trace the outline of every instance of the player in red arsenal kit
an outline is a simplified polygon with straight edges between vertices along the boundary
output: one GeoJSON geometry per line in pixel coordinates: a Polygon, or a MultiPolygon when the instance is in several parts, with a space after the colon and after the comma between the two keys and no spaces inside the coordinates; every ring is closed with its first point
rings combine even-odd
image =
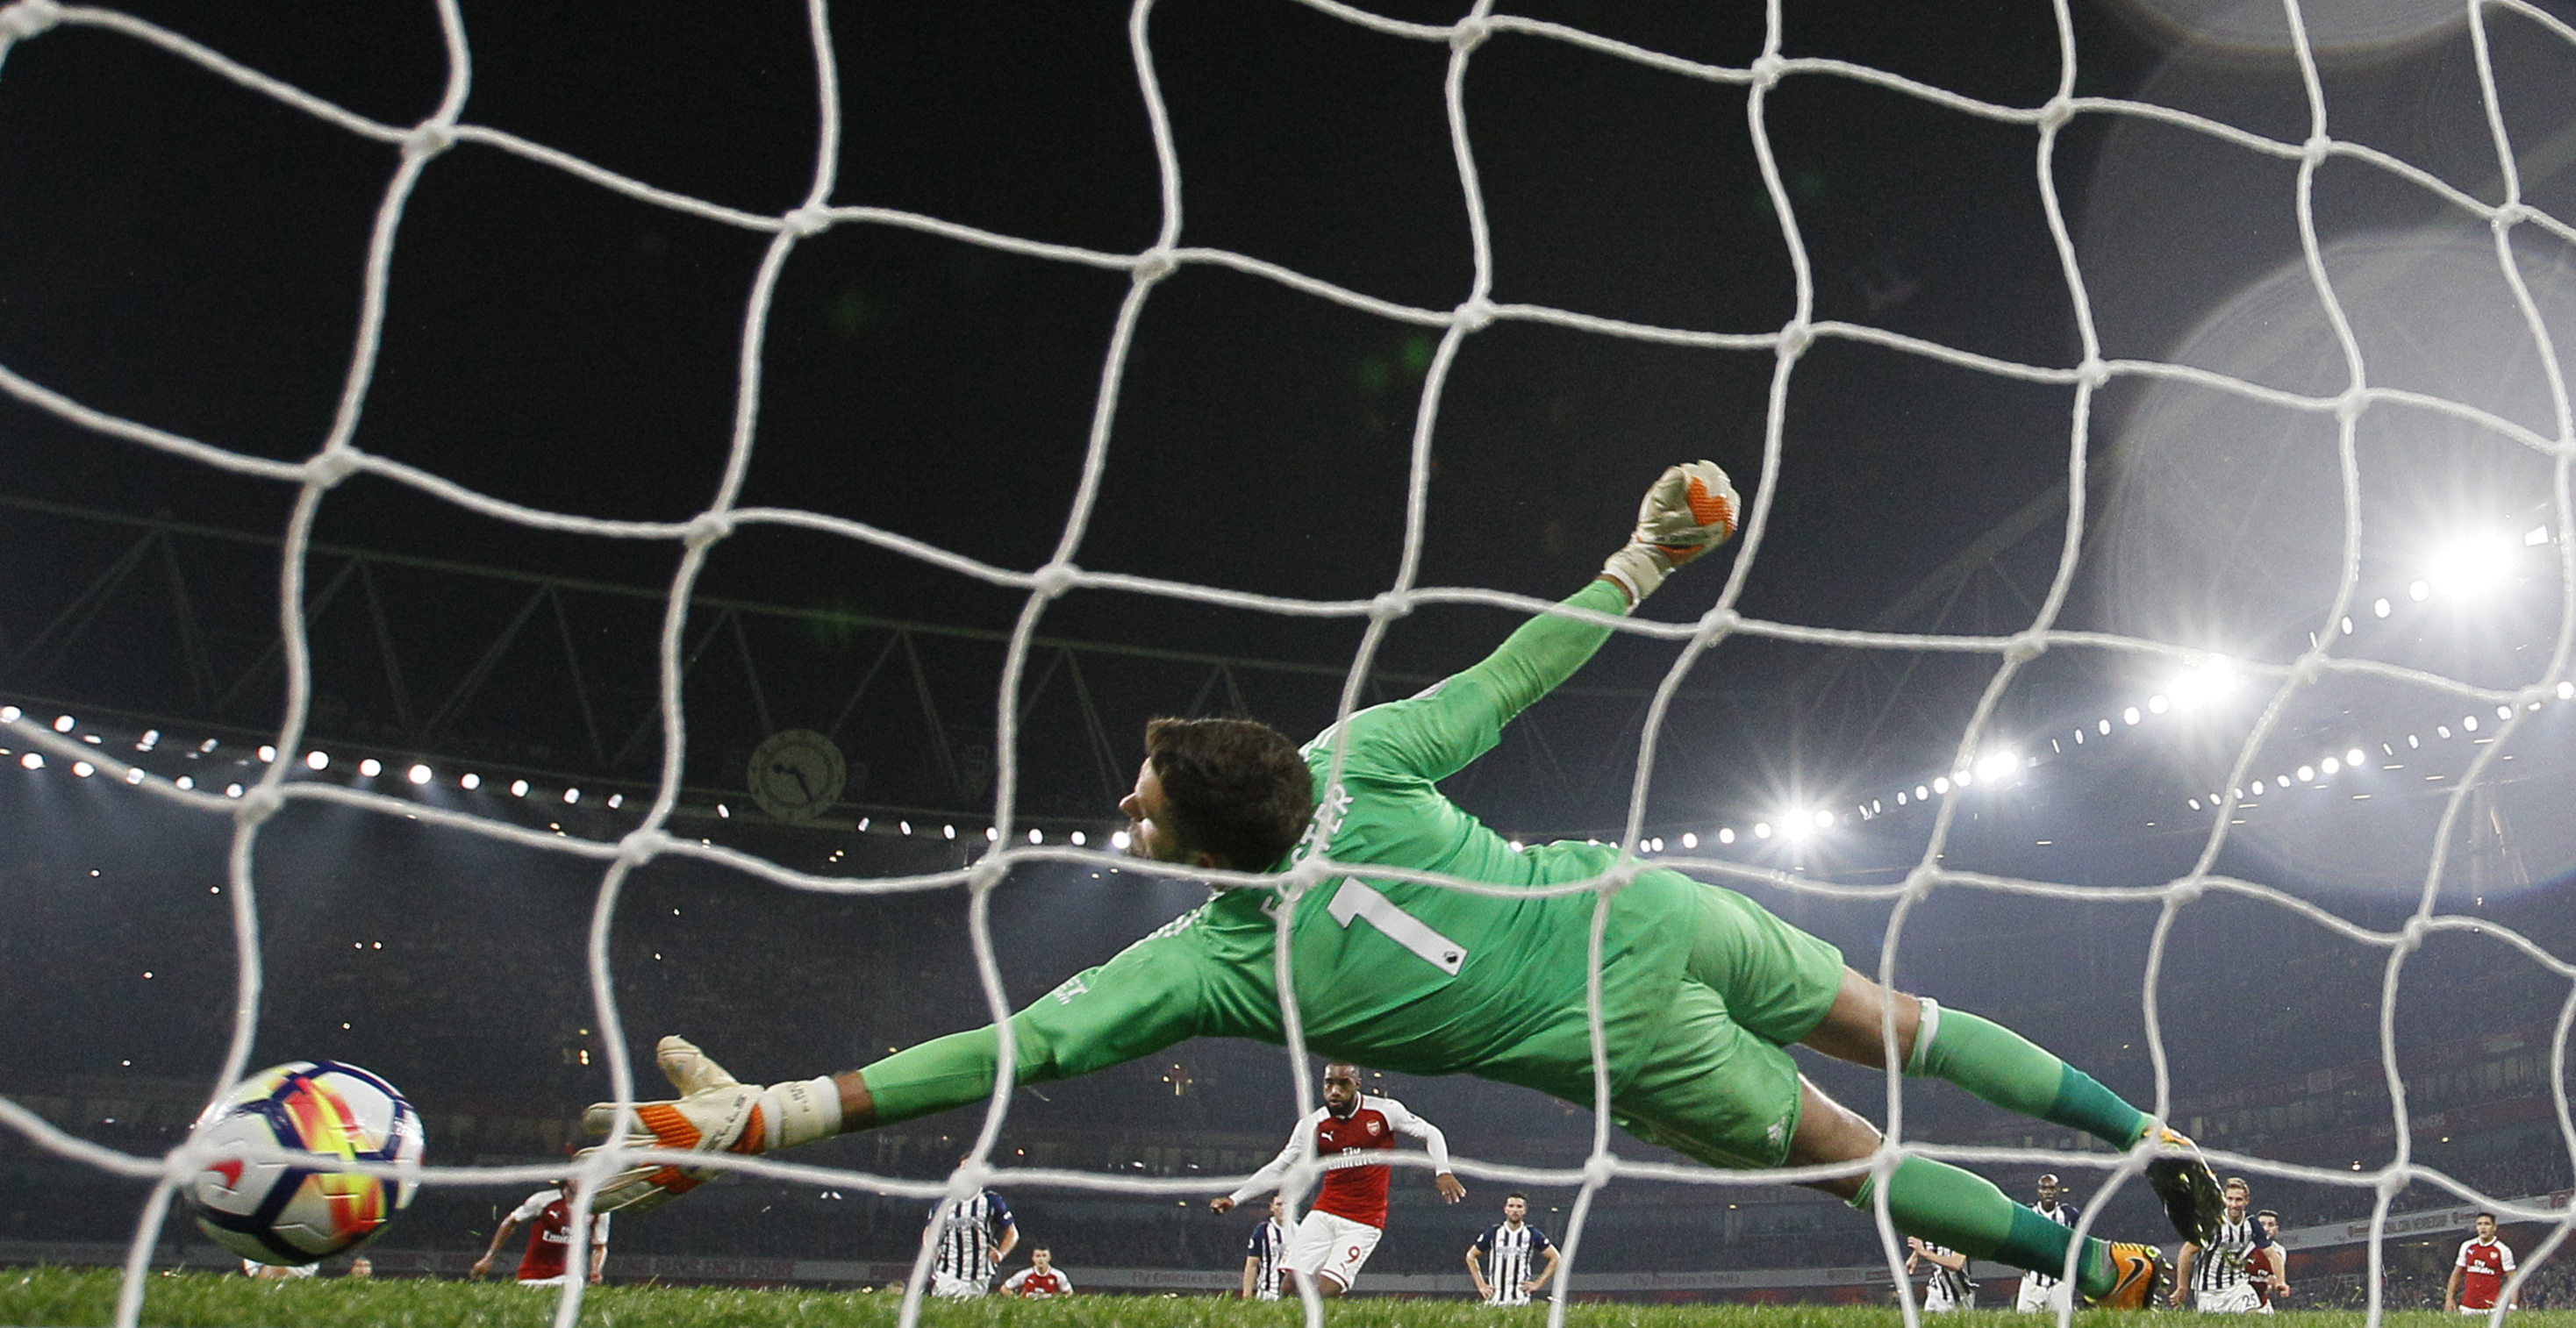
{"type": "Polygon", "coordinates": [[[1323,1105],[1301,1123],[1279,1155],[1232,1194],[1211,1200],[1211,1210],[1223,1214],[1248,1197],[1273,1189],[1304,1154],[1310,1131],[1314,1155],[1327,1167],[1313,1206],[1290,1235],[1286,1265],[1314,1283],[1319,1294],[1334,1296],[1346,1292],[1375,1248],[1385,1225],[1390,1166],[1361,1160],[1373,1152],[1392,1151],[1397,1133],[1422,1139],[1436,1171],[1435,1182],[1446,1203],[1460,1202],[1466,1190],[1451,1172],[1443,1132],[1393,1099],[1361,1094],[1356,1066],[1337,1062],[1324,1067],[1323,1105]]]}
{"type": "MultiPolygon", "coordinates": [[[[500,1224],[485,1255],[471,1267],[470,1276],[478,1278],[490,1269],[501,1246],[522,1223],[532,1223],[528,1244],[516,1276],[520,1286],[562,1286],[566,1279],[572,1222],[571,1201],[572,1187],[567,1181],[530,1196],[500,1224]]],[[[611,1215],[604,1213],[593,1213],[590,1230],[591,1249],[586,1271],[587,1282],[601,1284],[611,1215]]]]}
{"type": "Polygon", "coordinates": [[[1051,1250],[1044,1244],[1031,1249],[1032,1266],[1010,1276],[1001,1287],[1004,1294],[1027,1298],[1036,1298],[1070,1295],[1074,1291],[1070,1279],[1051,1264],[1051,1250]]]}
{"type": "Polygon", "coordinates": [[[2512,1250],[2497,1239],[2498,1224],[2493,1214],[2480,1212],[2475,1219],[2476,1238],[2462,1244],[2446,1288],[2446,1309],[2463,1313],[2491,1313],[2496,1309],[2506,1278],[2517,1269],[2512,1250]]]}

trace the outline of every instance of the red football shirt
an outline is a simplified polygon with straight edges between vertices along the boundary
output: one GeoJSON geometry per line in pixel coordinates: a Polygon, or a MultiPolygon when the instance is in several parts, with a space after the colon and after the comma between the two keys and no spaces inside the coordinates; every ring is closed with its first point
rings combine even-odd
{"type": "Polygon", "coordinates": [[[1450,1169],[1443,1133],[1393,1099],[1363,1094],[1350,1116],[1336,1118],[1325,1108],[1316,1108],[1292,1135],[1284,1150],[1231,1197],[1237,1202],[1270,1190],[1301,1155],[1306,1131],[1311,1131],[1316,1157],[1328,1166],[1311,1210],[1378,1228],[1385,1227],[1390,1166],[1356,1161],[1374,1152],[1392,1150],[1397,1133],[1422,1139],[1437,1171],[1450,1169]]]}
{"type": "Polygon", "coordinates": [[[2463,1309],[2491,1310],[2495,1307],[2505,1277],[2516,1269],[2512,1251],[2499,1240],[2481,1240],[2473,1239],[2462,1244],[2456,1263],[2463,1272],[2459,1303],[2463,1309]]]}

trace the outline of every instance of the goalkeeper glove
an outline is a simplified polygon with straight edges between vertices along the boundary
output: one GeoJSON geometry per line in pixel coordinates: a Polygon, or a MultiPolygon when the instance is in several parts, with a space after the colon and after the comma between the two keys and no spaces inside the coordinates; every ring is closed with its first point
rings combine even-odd
{"type": "Polygon", "coordinates": [[[1711,461],[1703,460],[1667,468],[1648,490],[1640,505],[1638,522],[1629,543],[1606,560],[1601,575],[1621,585],[1633,606],[1657,589],[1670,571],[1729,539],[1735,533],[1740,502],[1724,471],[1711,461]]]}
{"type": "MultiPolygon", "coordinates": [[[[685,1039],[666,1035],[657,1046],[657,1063],[680,1095],[676,1101],[638,1103],[623,1146],[754,1155],[838,1134],[841,1120],[838,1088],[830,1076],[758,1087],[744,1085],[685,1039]]],[[[602,1212],[651,1209],[715,1177],[716,1170],[649,1163],[623,1171],[602,1186],[595,1207],[602,1212]]],[[[583,1124],[588,1133],[605,1135],[614,1123],[615,1103],[599,1103],[586,1109],[583,1124]]],[[[595,1147],[578,1154],[583,1158],[600,1150],[595,1147]]]]}

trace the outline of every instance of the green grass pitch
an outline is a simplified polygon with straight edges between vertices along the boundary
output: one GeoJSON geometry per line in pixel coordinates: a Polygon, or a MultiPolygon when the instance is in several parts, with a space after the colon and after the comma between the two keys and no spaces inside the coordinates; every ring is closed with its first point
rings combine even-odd
{"type": "MultiPolygon", "coordinates": [[[[139,1322],[159,1328],[352,1328],[363,1324],[397,1328],[534,1328],[551,1323],[557,1296],[504,1284],[403,1280],[260,1283],[220,1273],[180,1273],[153,1277],[139,1322]]],[[[880,1293],[613,1286],[592,1289],[580,1322],[618,1328],[874,1328],[895,1323],[901,1297],[880,1293]]],[[[1113,1325],[1152,1328],[1283,1327],[1303,1320],[1294,1304],[1251,1304],[1215,1297],[1089,1296],[1051,1302],[994,1300],[963,1304],[928,1303],[923,1324],[1027,1326],[1113,1325]]],[[[1570,1309],[1567,1322],[1585,1328],[1902,1328],[1895,1308],[1582,1305],[1570,1309]]],[[[78,1328],[111,1323],[120,1277],[113,1269],[0,1268],[0,1323],[21,1328],[78,1328]]],[[[1545,1307],[1495,1312],[1465,1302],[1360,1298],[1328,1306],[1327,1323],[1354,1328],[1484,1328],[1545,1323],[1545,1307]]],[[[2048,1320],[2000,1310],[1939,1319],[1946,1328],[2037,1328],[2048,1320]]],[[[2348,1312],[2301,1311],[2275,1318],[2287,1328],[2360,1328],[2366,1316],[2348,1312]]],[[[2399,1328],[2456,1328],[2462,1317],[2411,1311],[2382,1319],[2399,1328]]],[[[2513,1328],[2576,1328],[2576,1311],[2510,1315],[2513,1328]]],[[[2087,1311],[2077,1322],[2107,1328],[2127,1316],[2087,1311]]]]}

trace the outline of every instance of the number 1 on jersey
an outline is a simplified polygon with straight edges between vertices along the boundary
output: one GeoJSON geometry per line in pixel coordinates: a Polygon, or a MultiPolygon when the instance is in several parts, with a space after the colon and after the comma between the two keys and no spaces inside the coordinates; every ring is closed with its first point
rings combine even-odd
{"type": "Polygon", "coordinates": [[[1461,970],[1466,954],[1465,948],[1403,910],[1380,892],[1355,879],[1344,878],[1328,905],[1328,912],[1342,928],[1348,929],[1354,918],[1364,918],[1384,935],[1454,978],[1461,970]]]}

